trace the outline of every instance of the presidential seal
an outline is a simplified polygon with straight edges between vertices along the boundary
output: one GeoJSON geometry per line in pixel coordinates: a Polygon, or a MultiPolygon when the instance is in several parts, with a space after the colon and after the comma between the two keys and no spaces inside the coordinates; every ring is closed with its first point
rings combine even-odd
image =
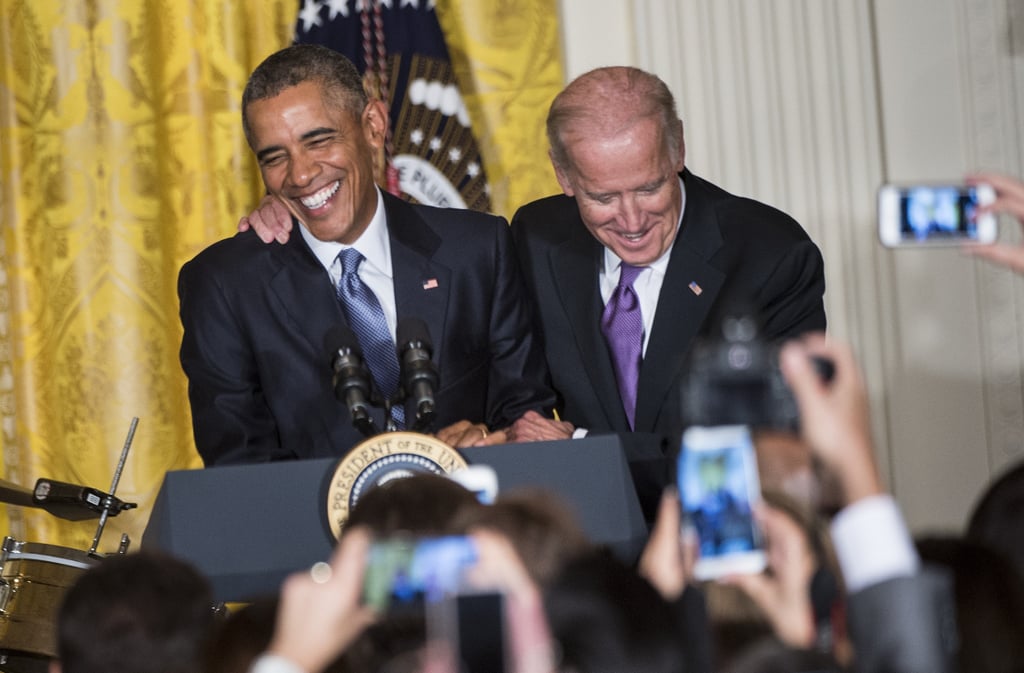
{"type": "Polygon", "coordinates": [[[371,437],[357,445],[342,459],[336,468],[327,491],[327,519],[333,535],[337,540],[347,520],[350,512],[361,496],[373,487],[418,473],[429,473],[445,475],[467,467],[466,461],[454,448],[432,436],[413,432],[390,432],[371,437]]]}

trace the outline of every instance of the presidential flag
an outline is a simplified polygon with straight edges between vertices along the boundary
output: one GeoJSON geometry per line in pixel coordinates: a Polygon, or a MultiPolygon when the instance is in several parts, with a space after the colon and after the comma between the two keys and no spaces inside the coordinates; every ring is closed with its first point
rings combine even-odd
{"type": "Polygon", "coordinates": [[[478,144],[474,137],[466,106],[457,84],[433,0],[301,0],[294,42],[323,44],[347,56],[363,74],[367,91],[389,104],[390,130],[382,163],[387,170],[378,180],[384,187],[410,201],[445,207],[460,207],[491,211],[490,191],[478,144]]]}

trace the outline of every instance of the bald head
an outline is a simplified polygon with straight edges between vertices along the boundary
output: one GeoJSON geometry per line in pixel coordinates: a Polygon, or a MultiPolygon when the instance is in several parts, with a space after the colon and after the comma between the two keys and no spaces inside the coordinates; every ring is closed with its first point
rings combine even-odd
{"type": "Polygon", "coordinates": [[[577,140],[596,137],[609,138],[621,134],[641,119],[657,118],[662,129],[661,136],[665,142],[673,163],[678,160],[682,145],[682,126],[677,113],[674,99],[666,84],[655,75],[633,67],[606,67],[590,71],[576,78],[553,100],[547,120],[547,133],[551,150],[551,158],[556,170],[571,171],[572,165],[569,148],[577,140]]]}

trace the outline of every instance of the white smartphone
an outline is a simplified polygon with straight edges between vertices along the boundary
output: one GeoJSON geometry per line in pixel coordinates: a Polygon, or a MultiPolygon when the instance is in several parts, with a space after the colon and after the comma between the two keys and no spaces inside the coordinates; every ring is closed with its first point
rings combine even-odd
{"type": "Polygon", "coordinates": [[[740,425],[710,427],[692,426],[685,431],[679,456],[678,484],[684,519],[696,532],[699,542],[699,554],[694,571],[698,580],[715,579],[726,575],[758,573],[764,569],[766,562],[761,531],[753,516],[753,508],[761,499],[754,444],[748,427],[740,425]]]}
{"type": "Polygon", "coordinates": [[[991,203],[995,200],[995,192],[991,185],[939,184],[885,184],[878,191],[878,215],[879,237],[882,244],[888,247],[902,247],[948,245],[958,245],[962,243],[990,244],[996,241],[998,232],[996,216],[990,213],[978,216],[976,212],[979,206],[991,203]]]}

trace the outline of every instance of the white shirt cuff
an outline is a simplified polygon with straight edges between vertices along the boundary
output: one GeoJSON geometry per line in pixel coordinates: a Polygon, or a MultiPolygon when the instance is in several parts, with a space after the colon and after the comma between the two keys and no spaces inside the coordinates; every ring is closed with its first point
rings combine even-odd
{"type": "Polygon", "coordinates": [[[896,577],[911,576],[918,572],[920,561],[912,540],[895,500],[887,494],[862,499],[842,509],[835,517],[831,525],[831,533],[836,553],[847,590],[851,593],[896,577]]]}
{"type": "Polygon", "coordinates": [[[278,655],[263,653],[253,663],[249,669],[248,673],[309,673],[289,659],[278,655]]]}
{"type": "Polygon", "coordinates": [[[588,429],[584,428],[575,428],[572,434],[571,439],[577,439],[586,437],[588,433],[588,429]]]}

